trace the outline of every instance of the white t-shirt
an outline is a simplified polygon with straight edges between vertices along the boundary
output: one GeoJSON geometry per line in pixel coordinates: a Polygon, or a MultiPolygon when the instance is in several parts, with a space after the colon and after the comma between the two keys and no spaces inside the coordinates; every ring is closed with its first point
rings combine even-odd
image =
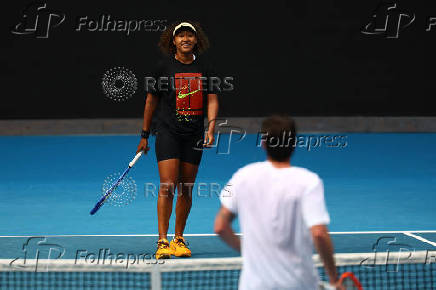
{"type": "Polygon", "coordinates": [[[275,168],[269,160],[250,164],[238,170],[233,176],[221,193],[220,198],[222,205],[238,216],[241,229],[243,235],[241,248],[243,260],[243,268],[239,283],[240,289],[318,289],[318,274],[312,260],[313,246],[310,230],[313,225],[327,225],[330,221],[325,204],[323,184],[318,175],[304,168],[295,167],[285,168],[275,168]]]}

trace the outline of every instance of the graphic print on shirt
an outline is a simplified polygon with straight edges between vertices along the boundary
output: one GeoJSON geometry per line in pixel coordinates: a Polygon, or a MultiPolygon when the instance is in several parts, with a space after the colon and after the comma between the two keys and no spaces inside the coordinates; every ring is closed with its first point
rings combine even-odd
{"type": "Polygon", "coordinates": [[[179,121],[191,121],[192,116],[199,116],[203,115],[203,89],[201,80],[202,74],[200,73],[176,73],[174,78],[176,93],[176,116],[179,121]]]}

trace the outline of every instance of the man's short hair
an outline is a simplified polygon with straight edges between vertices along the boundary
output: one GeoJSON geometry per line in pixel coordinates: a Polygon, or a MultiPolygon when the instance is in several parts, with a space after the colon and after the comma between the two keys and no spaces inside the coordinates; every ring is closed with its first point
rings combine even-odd
{"type": "Polygon", "coordinates": [[[264,143],[267,154],[272,160],[277,161],[285,161],[290,157],[294,150],[295,146],[296,131],[295,124],[294,120],[288,116],[282,115],[274,115],[267,118],[262,122],[262,139],[264,143]]]}

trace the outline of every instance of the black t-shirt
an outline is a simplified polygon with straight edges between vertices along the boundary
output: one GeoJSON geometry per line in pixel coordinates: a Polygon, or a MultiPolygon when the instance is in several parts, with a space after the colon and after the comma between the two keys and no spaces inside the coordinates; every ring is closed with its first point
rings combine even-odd
{"type": "Polygon", "coordinates": [[[204,132],[204,119],[207,115],[207,94],[216,93],[212,83],[215,76],[209,64],[205,63],[202,59],[197,58],[190,64],[184,64],[180,62],[173,57],[168,57],[159,61],[157,66],[151,74],[155,82],[146,80],[146,91],[154,95],[159,97],[159,102],[155,112],[158,130],[162,125],[169,129],[174,133],[181,135],[192,135],[204,132]]]}

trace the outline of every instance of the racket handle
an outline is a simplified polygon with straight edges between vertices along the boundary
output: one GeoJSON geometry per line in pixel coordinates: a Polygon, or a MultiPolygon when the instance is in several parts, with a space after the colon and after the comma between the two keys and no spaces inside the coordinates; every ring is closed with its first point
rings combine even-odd
{"type": "Polygon", "coordinates": [[[143,152],[144,151],[139,151],[141,152],[138,152],[134,158],[129,164],[130,169],[132,167],[133,167],[137,160],[142,156],[143,152]]]}

